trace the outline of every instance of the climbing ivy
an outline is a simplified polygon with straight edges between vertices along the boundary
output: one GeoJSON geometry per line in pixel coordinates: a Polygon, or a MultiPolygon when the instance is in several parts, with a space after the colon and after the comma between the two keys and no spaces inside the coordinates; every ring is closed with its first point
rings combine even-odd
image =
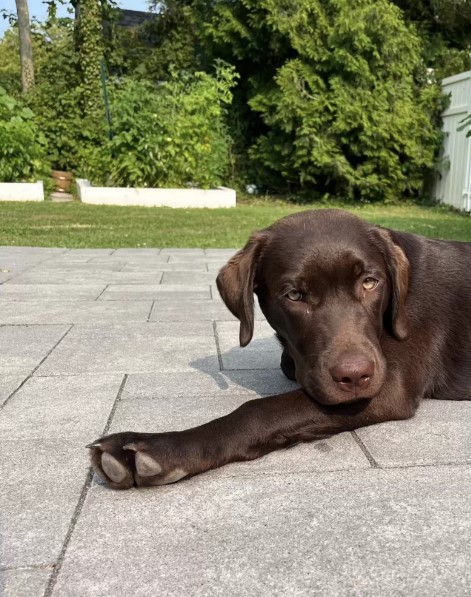
{"type": "Polygon", "coordinates": [[[80,56],[80,66],[82,74],[82,104],[85,116],[92,114],[101,108],[103,104],[100,81],[100,67],[104,52],[104,48],[102,18],[102,10],[100,0],[81,0],[79,14],[76,39],[80,56]]]}

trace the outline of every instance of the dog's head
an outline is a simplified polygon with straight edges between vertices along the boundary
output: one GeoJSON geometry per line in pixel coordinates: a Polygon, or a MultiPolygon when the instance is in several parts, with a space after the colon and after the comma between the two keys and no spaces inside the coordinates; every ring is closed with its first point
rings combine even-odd
{"type": "Polygon", "coordinates": [[[220,270],[217,280],[218,289],[227,307],[240,321],[240,344],[245,347],[252,338],[254,326],[254,291],[263,313],[294,361],[298,383],[316,400],[325,404],[337,404],[376,396],[382,388],[386,374],[386,363],[381,348],[381,340],[384,333],[399,341],[407,339],[407,323],[405,305],[408,287],[409,263],[402,249],[394,243],[387,231],[371,225],[348,213],[336,210],[321,210],[299,213],[282,219],[269,228],[253,234],[246,245],[220,270]]]}

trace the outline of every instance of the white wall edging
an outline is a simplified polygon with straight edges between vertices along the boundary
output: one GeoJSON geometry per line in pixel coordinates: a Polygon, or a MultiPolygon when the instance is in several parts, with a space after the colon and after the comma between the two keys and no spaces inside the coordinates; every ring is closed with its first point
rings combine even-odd
{"type": "Polygon", "coordinates": [[[33,183],[0,183],[0,201],[44,201],[44,186],[42,181],[38,181],[33,183]]]}
{"type": "Polygon", "coordinates": [[[178,189],[156,188],[100,187],[93,187],[87,179],[77,179],[76,182],[79,197],[82,203],[108,205],[159,207],[188,208],[224,208],[236,206],[236,191],[222,186],[216,189],[178,189]]]}

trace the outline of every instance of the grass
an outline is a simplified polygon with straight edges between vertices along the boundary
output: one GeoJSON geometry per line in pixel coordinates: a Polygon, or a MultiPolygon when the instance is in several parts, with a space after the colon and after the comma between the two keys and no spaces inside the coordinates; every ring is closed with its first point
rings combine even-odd
{"type": "MultiPolygon", "coordinates": [[[[277,219],[291,213],[315,207],[326,207],[321,205],[313,206],[298,205],[280,200],[243,199],[236,209],[180,209],[100,206],[86,205],[77,202],[67,203],[32,203],[0,202],[0,245],[35,246],[82,248],[91,247],[239,247],[243,245],[251,231],[266,227],[277,219]]],[[[410,204],[400,206],[374,205],[347,206],[338,204],[331,207],[343,207],[365,219],[384,226],[412,232],[431,237],[471,241],[471,219],[469,215],[457,213],[443,207],[422,207],[410,204]]]]}

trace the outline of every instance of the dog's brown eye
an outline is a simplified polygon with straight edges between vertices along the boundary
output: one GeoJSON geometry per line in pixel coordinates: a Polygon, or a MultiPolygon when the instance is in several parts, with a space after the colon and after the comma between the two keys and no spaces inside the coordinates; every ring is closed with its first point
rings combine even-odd
{"type": "Polygon", "coordinates": [[[372,290],[377,287],[377,286],[379,282],[378,280],[372,277],[368,277],[364,279],[363,284],[362,284],[365,290],[372,290]]]}
{"type": "Polygon", "coordinates": [[[292,290],[287,293],[286,294],[285,296],[292,301],[297,301],[301,300],[302,296],[302,295],[299,291],[293,290],[292,290]]]}

